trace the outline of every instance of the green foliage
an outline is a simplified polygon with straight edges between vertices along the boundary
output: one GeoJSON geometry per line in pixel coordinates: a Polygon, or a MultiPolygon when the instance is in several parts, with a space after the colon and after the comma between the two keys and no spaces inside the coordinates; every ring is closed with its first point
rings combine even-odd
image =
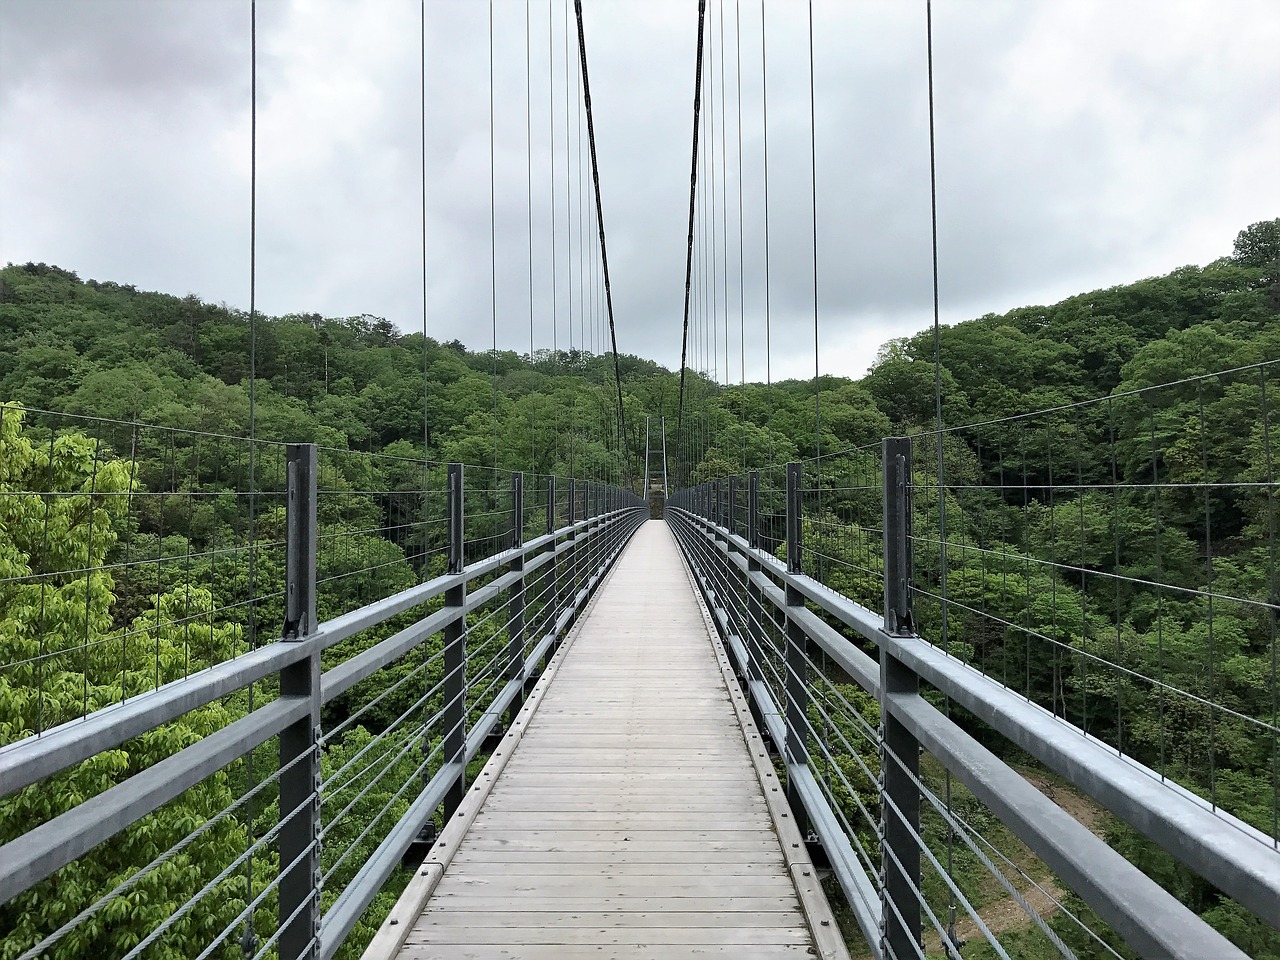
{"type": "MultiPolygon", "coordinates": [[[[258,320],[256,434],[265,440],[321,443],[320,618],[330,618],[442,572],[443,529],[420,521],[442,514],[443,461],[472,463],[467,480],[469,537],[494,545],[507,535],[500,501],[509,469],[624,483],[644,458],[644,417],[666,417],[674,484],[765,470],[765,501],[777,510],[779,464],[806,459],[805,560],[830,586],[874,608],[882,598],[879,440],[889,434],[915,434],[916,613],[921,630],[961,657],[1264,830],[1274,828],[1273,745],[1250,718],[1271,719],[1277,513],[1274,467],[1276,383],[1267,371],[1196,381],[1194,376],[1280,358],[1280,219],[1243,229],[1231,255],[1208,265],[940,329],[936,349],[932,330],[886,344],[867,377],[760,385],[724,386],[689,370],[681,419],[678,375],[636,356],[619,357],[628,435],[617,436],[612,359],[574,351],[496,354],[400,333],[385,320],[296,314],[258,320]],[[945,496],[937,494],[935,376],[941,384],[945,496]]],[[[237,655],[281,623],[283,509],[262,503],[251,543],[241,500],[250,478],[240,437],[248,433],[248,318],[239,311],[29,264],[0,269],[0,399],[0,696],[0,743],[10,743],[237,655]],[[134,421],[175,428],[164,434],[130,427],[134,421]]],[[[216,774],[0,910],[0,960],[13,958],[200,826],[201,835],[47,952],[51,958],[122,955],[277,822],[275,787],[219,818],[250,786],[241,763],[216,774]]],[[[422,744],[410,721],[442,675],[434,639],[326,705],[324,768],[333,802],[326,801],[327,907],[415,795],[422,744]],[[358,772],[372,759],[380,776],[358,772]]],[[[245,693],[220,700],[0,801],[0,843],[46,821],[248,713],[245,693]]],[[[1280,957],[1275,934],[1134,833],[1117,830],[1116,845],[1255,957],[1280,957]]],[[[809,720],[829,739],[854,745],[824,774],[850,824],[878,815],[864,769],[878,769],[854,712],[874,728],[877,705],[852,686],[836,684],[833,698],[851,705],[809,720]]],[[[278,867],[270,844],[224,880],[146,954],[190,957],[262,891],[278,867]]],[[[439,598],[324,652],[326,668],[364,651],[439,606],[439,598]]],[[[397,872],[342,951],[356,958],[408,876],[397,872]]],[[[508,642],[498,618],[475,612],[468,646],[485,660],[508,642]]],[[[258,489],[283,488],[279,458],[257,460],[258,489]]],[[[275,928],[275,894],[265,896],[253,915],[259,932],[275,928]]],[[[1058,915],[1052,924],[1083,956],[1091,949],[1058,915]]],[[[272,742],[260,749],[259,774],[274,767],[272,742]]],[[[276,695],[271,682],[256,687],[257,704],[276,695]]],[[[467,708],[481,710],[482,676],[467,708]]],[[[235,931],[221,954],[239,956],[235,931]]]]}

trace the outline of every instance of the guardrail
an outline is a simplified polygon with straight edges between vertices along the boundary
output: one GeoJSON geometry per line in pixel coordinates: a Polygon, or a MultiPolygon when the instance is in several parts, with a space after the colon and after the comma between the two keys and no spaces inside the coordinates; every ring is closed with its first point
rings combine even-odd
{"type": "Polygon", "coordinates": [[[414,845],[429,844],[438,810],[447,818],[467,788],[467,766],[519,708],[528,689],[648,511],[631,491],[589,482],[545,478],[545,490],[526,491],[524,473],[510,474],[505,499],[494,489],[484,498],[489,538],[468,540],[465,467],[448,464],[443,516],[425,521],[447,525],[445,572],[321,622],[317,615],[317,560],[322,540],[318,450],[310,443],[282,449],[283,511],[283,582],[252,587],[284,594],[281,638],[128,697],[121,663],[120,701],[0,746],[0,797],[23,797],[37,808],[41,790],[80,790],[62,777],[90,772],[95,786],[68,803],[44,804],[36,823],[5,822],[0,857],[0,907],[19,918],[5,938],[21,957],[107,955],[138,957],[179,931],[206,956],[332,958],[414,845]],[[129,899],[185,863],[204,881],[194,894],[161,911],[149,930],[104,947],[117,910],[128,916],[147,898],[129,899]],[[170,736],[173,723],[204,707],[231,704],[202,734],[125,777],[105,773],[124,745],[170,736]],[[200,810],[178,836],[151,837],[152,813],[210,783],[233,799],[219,808],[200,810]],[[189,862],[195,846],[222,830],[242,844],[217,864],[189,862]],[[530,493],[546,515],[544,532],[526,539],[530,493]],[[64,872],[88,854],[91,883],[64,872]],[[372,729],[348,742],[357,725],[372,729]],[[115,843],[129,852],[112,860],[115,843]],[[79,894],[67,906],[67,887],[79,894]]]}
{"type": "Polygon", "coordinates": [[[957,846],[1027,914],[1027,926],[1066,956],[1076,956],[1060,931],[1068,925],[1097,952],[1117,956],[1113,933],[1144,957],[1243,958],[1246,954],[991,750],[996,743],[1027,756],[1122,819],[1266,923],[1280,927],[1280,852],[1273,838],[1106,744],[916,633],[913,611],[912,441],[894,437],[877,450],[882,476],[856,487],[880,497],[882,550],[865,564],[883,586],[883,611],[874,612],[806,573],[803,464],[787,464],[784,489],[762,492],[759,472],[701,484],[673,495],[666,514],[733,658],[758,723],[780,753],[792,809],[829,860],[853,916],[877,958],[923,957],[926,931],[949,956],[960,956],[955,911],[1002,957],[1008,954],[953,871],[952,846],[957,846]],[[1085,907],[1073,910],[1062,890],[1029,881],[1016,856],[988,841],[977,819],[997,818],[1085,907]],[[972,794],[966,811],[952,803],[952,776],[972,794]],[[1042,911],[1027,902],[1037,896],[1053,907],[1042,911]],[[1048,923],[1043,913],[1069,918],[1048,923]]]}

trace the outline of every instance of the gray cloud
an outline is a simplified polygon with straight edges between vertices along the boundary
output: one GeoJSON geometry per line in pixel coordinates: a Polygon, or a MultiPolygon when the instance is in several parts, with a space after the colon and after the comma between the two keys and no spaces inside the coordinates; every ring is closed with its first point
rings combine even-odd
{"type": "MultiPolygon", "coordinates": [[[[1267,0],[1044,4],[955,2],[935,4],[940,288],[944,323],[1131,279],[1224,254],[1240,226],[1280,213],[1279,11],[1267,0]]],[[[244,0],[52,0],[9,3],[0,5],[0,261],[46,260],[94,276],[248,307],[248,9],[244,0]]],[[[410,1],[280,2],[259,4],[258,307],[269,312],[375,313],[410,331],[421,327],[418,4],[410,1]]],[[[922,3],[815,4],[819,299],[823,372],[860,373],[883,340],[931,323],[928,156],[922,3]]],[[[675,366],[680,357],[696,12],[694,2],[588,3],[585,18],[620,348],[675,366]]],[[[534,345],[552,344],[551,186],[556,200],[555,343],[581,342],[582,317],[566,271],[597,277],[590,243],[580,252],[579,167],[564,175],[565,4],[553,0],[548,64],[548,5],[497,1],[494,28],[496,311],[500,346],[529,349],[531,229],[534,345]],[[532,143],[526,142],[525,11],[531,18],[532,143]],[[566,192],[571,193],[575,252],[565,262],[566,192]],[[552,178],[548,138],[554,141],[559,174],[552,178]]],[[[429,332],[483,349],[492,338],[487,4],[427,4],[429,332]]],[[[741,377],[739,329],[746,328],[747,377],[764,376],[765,267],[759,5],[741,5],[743,283],[738,282],[738,146],[734,3],[711,2],[708,111],[714,114],[715,219],[731,297],[713,346],[704,318],[693,356],[722,379],[741,377]],[[727,97],[720,89],[722,25],[727,97]]],[[[813,323],[807,39],[804,5],[773,0],[768,4],[769,302],[773,377],[812,373],[813,323]]],[[[597,345],[599,309],[591,309],[585,340],[597,345]]],[[[710,290],[700,282],[699,317],[709,313],[710,290]]],[[[710,277],[706,247],[699,247],[700,281],[710,277]]],[[[716,308],[723,312],[724,276],[716,273],[716,308]]],[[[574,114],[569,135],[576,159],[579,127],[574,114]]]]}

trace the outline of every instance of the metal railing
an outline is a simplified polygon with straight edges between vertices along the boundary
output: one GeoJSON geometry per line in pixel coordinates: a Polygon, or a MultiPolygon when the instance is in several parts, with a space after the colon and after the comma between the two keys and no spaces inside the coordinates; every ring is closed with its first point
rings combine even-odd
{"type": "MultiPolygon", "coordinates": [[[[60,722],[11,724],[0,741],[0,899],[5,957],[150,956],[182,944],[194,957],[334,958],[357,926],[371,934],[382,916],[371,908],[416,848],[420,851],[466,790],[468,765],[484,755],[647,513],[639,496],[603,484],[384,458],[295,444],[270,446],[279,457],[248,459],[278,482],[249,485],[250,494],[218,493],[232,512],[237,497],[266,508],[221,561],[263,623],[283,623],[276,641],[248,646],[227,602],[170,609],[165,598],[201,590],[192,577],[162,583],[166,570],[194,570],[191,549],[157,549],[136,627],[84,635],[81,641],[4,664],[4,695],[52,699],[68,673],[46,665],[61,656],[83,666],[84,709],[60,722]],[[93,675],[94,644],[114,652],[110,684],[93,675]],[[366,480],[400,468],[408,477],[397,491],[366,480]],[[150,675],[154,653],[154,683],[130,684],[135,659],[150,675]],[[225,650],[203,650],[213,636],[226,638],[225,650]],[[47,685],[23,687],[29,673],[47,685]]],[[[88,624],[98,580],[109,561],[89,550],[84,558],[29,565],[0,582],[33,633],[56,603],[75,604],[88,624]],[[16,606],[23,597],[44,599],[40,610],[16,606]]],[[[121,526],[109,503],[160,500],[124,474],[100,488],[0,490],[0,506],[121,526]]],[[[167,494],[193,516],[205,506],[191,486],[167,494]]],[[[121,469],[100,440],[87,473],[121,469]]],[[[17,430],[4,438],[7,467],[18,462],[17,430]]],[[[50,465],[64,441],[49,429],[50,465]]],[[[207,594],[222,577],[205,567],[207,594]]],[[[123,577],[141,564],[131,559],[116,566],[123,577]]],[[[135,523],[119,536],[139,540],[135,523]]]]}
{"type": "Polygon", "coordinates": [[[964,649],[921,636],[919,607],[948,563],[945,554],[925,570],[917,547],[938,551],[948,534],[914,530],[922,513],[917,490],[942,500],[951,490],[916,477],[912,448],[929,437],[894,439],[842,454],[843,472],[811,462],[706,483],[673,494],[666,514],[727,646],[758,723],[780,756],[792,809],[832,868],[854,921],[875,958],[960,957],[962,926],[1002,958],[1010,955],[982,907],[1003,896],[1022,914],[1025,930],[1063,956],[1121,956],[1122,944],[1150,958],[1242,958],[1247,955],[1109,843],[1101,826],[1080,820],[1051,797],[1056,787],[1125,822],[1265,924],[1280,928],[1280,854],[1275,837],[1083,729],[962,655],[964,649]]]}

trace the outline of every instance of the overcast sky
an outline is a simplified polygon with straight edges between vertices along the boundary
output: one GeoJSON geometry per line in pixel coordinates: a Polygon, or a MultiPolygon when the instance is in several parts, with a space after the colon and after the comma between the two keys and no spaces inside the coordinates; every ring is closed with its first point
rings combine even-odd
{"type": "MultiPolygon", "coordinates": [[[[1239,228],[1280,213],[1280,3],[1270,0],[936,0],[934,12],[940,296],[944,323],[1055,299],[1226,255],[1239,228]]],[[[249,6],[247,0],[3,0],[0,4],[0,262],[47,261],[95,278],[249,307],[249,6]]],[[[406,330],[422,329],[418,0],[261,0],[258,12],[259,47],[257,307],[268,314],[380,315],[406,330]]],[[[822,372],[860,375],[881,343],[932,322],[924,0],[821,0],[814,5],[818,279],[822,372]]],[[[584,14],[619,348],[676,367],[680,355],[697,14],[696,0],[586,0],[584,14]]],[[[552,345],[552,189],[557,202],[557,346],[581,343],[580,304],[565,293],[591,252],[580,253],[578,111],[565,130],[565,0],[496,0],[494,22],[496,291],[499,346],[529,349],[529,182],[532,178],[534,346],[552,345]],[[532,143],[526,137],[526,10],[530,20],[532,143]],[[566,219],[575,225],[574,253],[565,260],[566,219]]],[[[434,0],[426,8],[428,325],[432,337],[491,345],[489,39],[486,3],[434,0]]],[[[763,379],[765,295],[760,6],[708,3],[708,112],[714,115],[715,218],[730,291],[727,377],[739,379],[738,198],[740,182],[747,378],[763,379]],[[741,47],[742,173],[739,181],[736,54],[741,47]]],[[[813,327],[807,27],[804,3],[767,0],[771,376],[813,374],[813,327]]],[[[724,333],[714,346],[716,376],[726,379],[724,333]]],[[[709,344],[695,358],[711,369],[709,344]]]]}

